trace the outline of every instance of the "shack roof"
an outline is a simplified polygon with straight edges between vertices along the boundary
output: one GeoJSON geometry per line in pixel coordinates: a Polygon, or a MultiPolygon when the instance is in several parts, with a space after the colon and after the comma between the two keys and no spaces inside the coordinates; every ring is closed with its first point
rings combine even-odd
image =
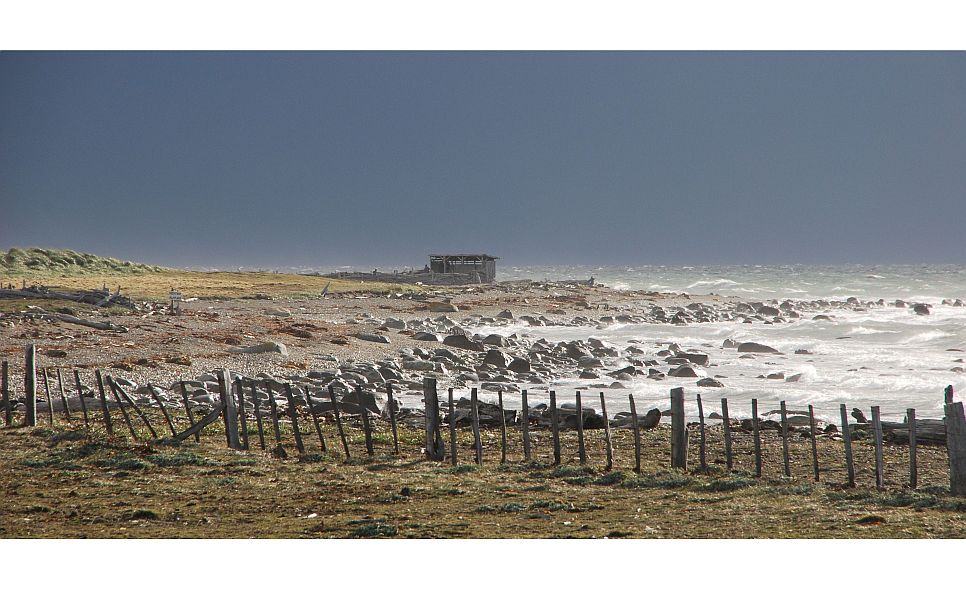
{"type": "Polygon", "coordinates": [[[429,258],[478,258],[486,260],[496,260],[500,258],[486,254],[430,254],[429,258]]]}

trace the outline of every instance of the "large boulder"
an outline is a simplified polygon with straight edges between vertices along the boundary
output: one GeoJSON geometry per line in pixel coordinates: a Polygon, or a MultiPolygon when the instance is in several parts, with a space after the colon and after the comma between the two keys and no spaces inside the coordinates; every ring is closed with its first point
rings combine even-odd
{"type": "Polygon", "coordinates": [[[265,342],[260,344],[244,347],[234,347],[229,349],[230,352],[237,353],[278,353],[283,357],[288,357],[287,347],[283,343],[277,342],[265,342]]]}
{"type": "Polygon", "coordinates": [[[532,370],[530,362],[526,359],[518,357],[514,357],[511,362],[507,365],[507,369],[513,372],[520,373],[524,373],[529,372],[532,370]]]}
{"type": "Polygon", "coordinates": [[[493,345],[499,347],[507,347],[509,342],[505,337],[495,334],[491,334],[483,339],[483,344],[489,345],[493,345]]]}
{"type": "Polygon", "coordinates": [[[693,364],[701,366],[707,366],[709,363],[709,358],[708,354],[698,353],[692,353],[680,351],[676,355],[677,358],[681,358],[693,364]]]}
{"type": "Polygon", "coordinates": [[[918,315],[929,315],[930,313],[929,307],[925,304],[922,303],[918,303],[913,306],[913,311],[918,315]]]}
{"type": "Polygon", "coordinates": [[[740,353],[763,353],[780,354],[781,352],[769,346],[752,342],[745,342],[740,344],[739,344],[736,351],[740,353]]]}
{"type": "Polygon", "coordinates": [[[705,378],[701,379],[696,383],[698,387],[724,387],[725,385],[719,381],[715,379],[710,377],[705,378]]]}
{"type": "Polygon", "coordinates": [[[438,342],[441,340],[437,334],[426,332],[417,332],[411,337],[415,340],[420,341],[427,341],[438,342]]]}
{"type": "Polygon", "coordinates": [[[362,340],[371,342],[389,344],[391,342],[387,336],[382,335],[378,334],[364,333],[358,333],[353,336],[362,340]]]}
{"type": "Polygon", "coordinates": [[[482,343],[470,340],[466,335],[449,335],[444,338],[442,344],[472,351],[483,352],[485,349],[482,343]]]}
{"type": "Polygon", "coordinates": [[[487,352],[482,362],[483,365],[488,365],[500,368],[507,368],[508,363],[512,361],[510,357],[498,350],[494,349],[487,350],[487,352]]]}
{"type": "Polygon", "coordinates": [[[677,366],[669,370],[668,376],[675,377],[688,377],[692,378],[702,376],[704,375],[698,373],[692,365],[686,364],[684,365],[677,366]]]}
{"type": "Polygon", "coordinates": [[[428,307],[430,312],[458,312],[459,308],[455,305],[450,302],[442,302],[434,301],[428,303],[428,307]]]}

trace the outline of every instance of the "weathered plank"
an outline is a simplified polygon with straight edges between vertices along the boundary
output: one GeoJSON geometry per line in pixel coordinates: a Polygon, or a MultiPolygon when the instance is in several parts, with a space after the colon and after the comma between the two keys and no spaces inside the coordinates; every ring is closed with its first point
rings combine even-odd
{"type": "Polygon", "coordinates": [[[425,417],[425,455],[428,460],[441,461],[445,459],[445,448],[440,429],[440,412],[436,378],[426,377],[423,382],[425,417]]]}
{"type": "Polygon", "coordinates": [[[521,422],[522,430],[522,436],[524,451],[524,459],[527,463],[531,461],[531,442],[529,428],[529,408],[527,394],[527,390],[523,388],[521,397],[522,407],[522,418],[521,422]]]}
{"type": "Polygon", "coordinates": [[[946,403],[944,409],[947,431],[947,450],[949,463],[950,481],[950,493],[957,496],[966,496],[966,418],[962,402],[946,403]]]}
{"type": "Polygon", "coordinates": [[[37,422],[36,408],[36,353],[35,344],[31,343],[26,345],[25,350],[25,370],[24,375],[25,397],[25,426],[36,426],[37,422]]]}
{"type": "Polygon", "coordinates": [[[882,431],[880,416],[880,406],[871,407],[873,435],[875,450],[875,464],[876,486],[880,491],[884,486],[884,465],[882,431]]]}
{"type": "Polygon", "coordinates": [[[697,403],[699,415],[699,463],[701,471],[705,471],[707,467],[706,458],[706,440],[705,419],[701,394],[696,394],[697,403]]]}
{"type": "Polygon", "coordinates": [[[760,427],[758,413],[758,403],[757,399],[751,399],[752,413],[752,428],[754,448],[756,477],[762,477],[762,453],[760,427]]]}
{"type": "Polygon", "coordinates": [[[671,468],[687,469],[688,441],[688,434],[684,411],[684,389],[679,387],[671,389],[670,395],[671,401],[672,434],[671,435],[671,468]]]}
{"type": "Polygon", "coordinates": [[[609,421],[604,394],[605,393],[599,392],[602,414],[604,425],[605,451],[605,460],[606,458],[605,470],[610,471],[613,467],[613,449],[609,421]]]}
{"type": "Polygon", "coordinates": [[[559,425],[556,401],[556,395],[554,390],[549,391],[550,398],[551,420],[551,427],[553,450],[554,465],[559,465],[561,462],[561,453],[559,435],[559,425]]]}
{"type": "Polygon", "coordinates": [[[586,464],[587,458],[586,454],[584,436],[583,417],[581,393],[578,389],[576,392],[576,412],[578,443],[579,464],[586,464]]]}
{"type": "Polygon", "coordinates": [[[113,435],[114,433],[112,419],[110,412],[103,382],[103,376],[99,369],[95,369],[95,377],[99,392],[99,396],[101,403],[103,417],[108,435],[113,435]]]}
{"type": "Polygon", "coordinates": [[[288,412],[292,425],[294,438],[296,443],[297,450],[300,455],[305,453],[305,449],[299,425],[297,407],[290,383],[286,382],[284,385],[285,392],[288,402],[288,412]]]}
{"type": "Polygon", "coordinates": [[[791,477],[788,435],[788,430],[787,411],[785,401],[780,401],[781,421],[781,431],[783,458],[784,474],[785,477],[791,477]]]}
{"type": "Polygon", "coordinates": [[[336,422],[337,429],[344,451],[347,460],[350,460],[350,450],[343,426],[333,386],[329,384],[328,389],[329,396],[333,408],[334,418],[336,422]]]}
{"type": "Polygon", "coordinates": [[[635,462],[634,473],[641,473],[641,447],[640,428],[636,406],[633,394],[628,394],[632,420],[632,425],[635,449],[635,462]]]}
{"type": "Polygon", "coordinates": [[[910,407],[907,411],[907,415],[909,442],[909,455],[910,487],[914,489],[917,488],[918,482],[916,425],[915,409],[910,407]]]}
{"type": "Polygon", "coordinates": [[[733,463],[732,440],[731,423],[728,410],[728,403],[726,398],[722,398],[721,403],[723,426],[726,461],[726,467],[728,471],[732,470],[733,463]]]}
{"type": "Polygon", "coordinates": [[[842,425],[841,429],[844,443],[848,481],[848,487],[855,487],[855,474],[850,429],[848,419],[847,406],[844,404],[840,404],[841,421],[842,425]]]}

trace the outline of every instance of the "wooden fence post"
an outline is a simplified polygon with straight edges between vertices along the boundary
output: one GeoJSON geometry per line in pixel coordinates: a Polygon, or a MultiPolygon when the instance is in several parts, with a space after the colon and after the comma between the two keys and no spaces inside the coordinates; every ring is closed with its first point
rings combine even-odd
{"type": "MultiPolygon", "coordinates": [[[[195,427],[195,422],[189,403],[185,383],[182,379],[180,382],[180,389],[185,411],[189,422],[189,429],[195,427]]],[[[200,431],[196,431],[194,435],[197,443],[200,443],[200,431]]]]}
{"type": "Polygon", "coordinates": [[[907,411],[907,418],[909,435],[910,473],[910,485],[913,489],[917,488],[918,481],[916,435],[917,431],[916,424],[915,409],[910,407],[907,411]]]}
{"type": "Polygon", "coordinates": [[[223,414],[223,418],[225,423],[227,443],[228,447],[232,449],[241,449],[241,444],[239,438],[237,409],[234,396],[231,390],[232,383],[230,373],[228,369],[220,369],[217,374],[221,393],[221,402],[224,409],[223,414]]]}
{"type": "Polygon", "coordinates": [[[706,460],[706,440],[705,421],[701,394],[696,394],[699,416],[699,462],[701,471],[705,471],[707,467],[706,460]]]}
{"type": "Polygon", "coordinates": [[[788,442],[788,426],[786,406],[785,400],[780,402],[781,418],[781,431],[783,455],[784,473],[785,477],[791,477],[789,449],[788,442]]]}
{"type": "Polygon", "coordinates": [[[395,404],[393,396],[392,387],[391,383],[387,383],[387,405],[393,440],[393,453],[397,455],[399,454],[399,448],[396,417],[395,404]]]}
{"type": "Polygon", "coordinates": [[[966,418],[962,402],[947,403],[944,407],[947,435],[946,439],[949,464],[950,480],[950,492],[957,496],[966,496],[966,418]]]}
{"type": "Polygon", "coordinates": [[[855,475],[850,431],[848,419],[847,408],[845,404],[840,404],[840,411],[841,415],[843,439],[845,447],[845,451],[848,480],[848,487],[855,487],[855,475]]]}
{"type": "Polygon", "coordinates": [[[877,489],[881,490],[884,486],[884,468],[883,445],[882,436],[883,438],[880,416],[880,406],[871,406],[873,437],[874,435],[875,453],[876,483],[877,489]]]}
{"type": "Polygon", "coordinates": [[[634,472],[639,474],[641,470],[641,450],[640,429],[638,420],[638,416],[634,399],[633,394],[628,394],[633,424],[633,431],[635,447],[635,463],[634,472]]]}
{"type": "Polygon", "coordinates": [[[733,463],[731,425],[728,409],[728,405],[726,397],[721,399],[722,416],[724,431],[724,438],[726,458],[726,467],[728,471],[732,470],[733,463]]]}
{"type": "Polygon", "coordinates": [[[448,424],[450,443],[450,458],[452,466],[458,466],[458,461],[456,419],[454,397],[454,391],[452,387],[448,387],[448,409],[449,415],[448,424]]]}
{"type": "Polygon", "coordinates": [[[559,436],[559,426],[555,390],[549,390],[551,408],[551,428],[553,448],[554,465],[559,465],[561,462],[561,454],[559,436]]]}
{"type": "Polygon", "coordinates": [[[671,445],[671,467],[676,468],[687,469],[688,441],[688,435],[684,411],[684,389],[679,387],[671,389],[671,414],[672,422],[671,445]]]}
{"type": "Polygon", "coordinates": [[[48,419],[49,425],[53,426],[54,415],[51,396],[49,388],[48,376],[46,367],[41,367],[41,372],[45,393],[45,398],[47,405],[48,419]]]}
{"type": "Polygon", "coordinates": [[[579,463],[582,465],[586,463],[587,458],[585,448],[584,435],[583,418],[581,392],[578,390],[576,393],[576,411],[578,442],[579,463]]]}
{"type": "Polygon", "coordinates": [[[522,392],[522,435],[524,451],[524,459],[527,463],[531,461],[531,442],[529,432],[529,408],[527,395],[527,391],[525,388],[522,392]]]}
{"type": "Polygon", "coordinates": [[[63,384],[63,380],[60,368],[56,368],[56,372],[58,383],[59,395],[62,401],[65,419],[69,424],[71,420],[71,415],[67,397],[63,384]]]}
{"type": "Polygon", "coordinates": [[[471,414],[473,429],[475,450],[476,454],[476,465],[483,466],[483,453],[479,419],[477,387],[473,387],[471,390],[471,414]]]}
{"type": "Polygon", "coordinates": [[[99,369],[95,369],[95,377],[99,392],[99,396],[101,403],[103,416],[108,435],[114,435],[113,425],[110,412],[108,406],[108,402],[105,391],[103,381],[103,376],[99,369]]]}
{"type": "MultiPolygon", "coordinates": [[[[266,387],[268,391],[270,403],[270,412],[273,423],[273,427],[276,447],[273,452],[277,457],[282,457],[284,450],[281,441],[281,433],[278,407],[274,392],[271,386],[271,382],[266,381],[266,387]]],[[[333,399],[333,405],[335,402],[333,397],[333,399]]]]}
{"type": "Polygon", "coordinates": [[[756,477],[760,478],[762,475],[762,453],[758,411],[758,404],[757,399],[752,399],[751,403],[752,407],[752,427],[754,447],[755,461],[756,477]]]}
{"type": "Polygon", "coordinates": [[[139,406],[137,406],[127,392],[111,378],[109,378],[108,383],[114,392],[116,397],[120,396],[119,404],[123,406],[123,402],[127,402],[132,408],[146,426],[154,439],[158,439],[158,434],[150,423],[146,415],[139,406]]]}
{"type": "Polygon", "coordinates": [[[177,436],[177,433],[172,420],[164,404],[157,393],[155,391],[153,386],[148,382],[148,386],[152,397],[159,407],[173,436],[177,436]]]}
{"type": "Polygon", "coordinates": [[[349,447],[342,423],[335,394],[333,385],[328,385],[328,392],[332,405],[338,433],[346,456],[346,460],[350,460],[350,451],[349,447]]]}
{"type": "Polygon", "coordinates": [[[12,410],[9,392],[9,366],[7,360],[3,360],[0,366],[0,380],[0,391],[2,391],[2,400],[4,407],[4,421],[6,426],[12,426],[12,410]]]}
{"type": "Polygon", "coordinates": [[[288,401],[288,410],[292,425],[294,437],[297,449],[300,455],[305,453],[305,449],[298,422],[297,409],[290,383],[286,382],[284,385],[285,390],[288,401]]]}
{"type": "Polygon", "coordinates": [[[501,433],[501,464],[506,464],[507,446],[507,436],[506,421],[504,409],[502,390],[498,391],[498,404],[500,413],[501,433]]]}
{"type": "Polygon", "coordinates": [[[235,380],[237,386],[237,405],[240,422],[241,436],[241,448],[248,451],[250,447],[246,410],[245,405],[244,382],[240,377],[235,380]]]}
{"type": "Polygon", "coordinates": [[[105,379],[108,386],[122,414],[122,416],[134,440],[138,440],[139,438],[134,428],[130,418],[124,406],[124,404],[117,391],[119,387],[114,382],[111,376],[106,376],[105,379]]]}
{"type": "Polygon", "coordinates": [[[441,461],[445,459],[445,449],[440,430],[440,413],[436,379],[427,377],[423,382],[425,414],[425,434],[426,440],[425,451],[427,460],[441,461]]]}
{"type": "Polygon", "coordinates": [[[374,454],[372,431],[368,410],[362,402],[362,389],[360,385],[356,385],[356,395],[360,402],[360,414],[364,433],[367,456],[373,456],[374,454]]]}
{"type": "Polygon", "coordinates": [[[85,429],[90,430],[90,422],[85,398],[83,394],[82,384],[79,375],[79,371],[75,369],[73,372],[74,373],[75,383],[84,419],[85,429]]]}
{"type": "Polygon", "coordinates": [[[613,467],[613,449],[608,416],[606,408],[604,393],[599,392],[602,411],[602,415],[604,422],[605,450],[606,461],[605,470],[611,470],[613,467]]]}
{"type": "Polygon", "coordinates": [[[266,450],[266,444],[264,434],[263,420],[260,409],[260,400],[258,394],[257,381],[253,380],[250,382],[251,388],[251,393],[254,407],[253,412],[254,410],[259,439],[260,447],[263,451],[266,450]]]}
{"type": "Polygon", "coordinates": [[[808,407],[811,445],[814,476],[814,479],[817,483],[820,479],[820,472],[817,446],[816,431],[813,406],[809,405],[808,407]]]}
{"type": "Polygon", "coordinates": [[[35,344],[31,343],[26,345],[25,352],[25,371],[24,375],[25,395],[26,410],[25,417],[25,426],[36,426],[37,422],[36,409],[36,363],[35,344]]]}
{"type": "MultiPolygon", "coordinates": [[[[327,451],[326,445],[318,415],[316,411],[314,402],[311,393],[306,386],[306,399],[308,406],[318,438],[320,442],[320,448],[321,452],[326,453],[327,451]]],[[[255,404],[256,418],[258,421],[257,407],[258,409],[257,396],[255,396],[255,404]]],[[[261,426],[259,422],[259,432],[261,436],[261,426]]],[[[262,442],[262,447],[264,450],[264,442],[262,442]]]]}

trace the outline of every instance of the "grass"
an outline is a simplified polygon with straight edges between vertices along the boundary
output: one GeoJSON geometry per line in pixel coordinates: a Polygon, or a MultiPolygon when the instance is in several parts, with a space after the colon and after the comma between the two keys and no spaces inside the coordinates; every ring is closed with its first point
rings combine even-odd
{"type": "MultiPolygon", "coordinates": [[[[378,294],[419,291],[419,286],[367,282],[268,272],[202,272],[168,268],[118,260],[64,250],[52,250],[36,248],[24,249],[13,248],[6,252],[0,252],[0,281],[16,283],[25,278],[28,284],[42,283],[54,290],[101,289],[104,285],[113,290],[120,286],[122,294],[137,299],[168,301],[171,289],[178,289],[186,298],[221,299],[264,297],[318,297],[327,286],[330,293],[361,293],[378,294]]],[[[42,302],[32,301],[48,310],[53,306],[63,307],[60,301],[46,300],[42,302]]]]}
{"type": "MultiPolygon", "coordinates": [[[[737,467],[732,473],[716,466],[700,473],[667,469],[667,430],[648,431],[641,474],[633,473],[632,441],[628,431],[614,432],[615,462],[613,471],[602,471],[603,451],[593,450],[586,465],[577,464],[573,431],[562,435],[564,464],[553,466],[547,439],[536,431],[534,461],[524,463],[519,440],[510,446],[506,465],[489,459],[499,453],[498,436],[484,436],[484,466],[427,461],[420,453],[421,433],[416,427],[401,426],[401,455],[391,455],[389,442],[377,443],[375,457],[347,462],[339,450],[299,460],[289,431],[283,436],[290,458],[278,461],[267,452],[227,450],[221,429],[206,429],[199,444],[191,440],[175,447],[133,441],[124,436],[79,436],[64,425],[39,428],[0,428],[0,480],[4,480],[4,501],[0,503],[0,537],[347,538],[549,538],[562,537],[605,538],[966,538],[966,499],[950,496],[943,482],[944,448],[920,448],[920,489],[908,489],[894,467],[886,491],[876,491],[871,473],[860,470],[860,488],[844,488],[844,474],[830,465],[821,482],[811,482],[809,464],[793,462],[793,478],[783,478],[780,455],[766,442],[765,476],[757,479],[737,467]]],[[[818,449],[829,462],[841,452],[841,445],[824,439],[818,449]]],[[[792,451],[809,457],[809,444],[792,444],[792,451]]],[[[361,441],[352,446],[354,456],[363,455],[361,441]]],[[[460,431],[461,443],[469,442],[470,432],[460,431]]],[[[887,448],[887,453],[903,454],[904,448],[887,448]]],[[[737,463],[748,462],[747,455],[739,453],[737,463]]],[[[736,438],[738,448],[748,440],[736,438]]]]}

